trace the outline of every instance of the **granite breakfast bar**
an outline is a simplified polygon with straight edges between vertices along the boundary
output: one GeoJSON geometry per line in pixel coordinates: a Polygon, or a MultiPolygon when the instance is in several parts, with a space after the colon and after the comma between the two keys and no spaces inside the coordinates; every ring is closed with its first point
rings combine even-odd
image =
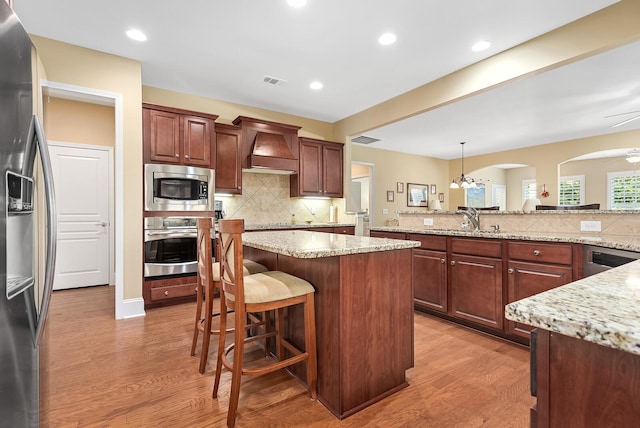
{"type": "MultiPolygon", "coordinates": [[[[405,371],[413,366],[413,321],[412,248],[419,246],[419,242],[365,237],[299,230],[246,232],[242,235],[244,256],[263,264],[272,270],[279,270],[301,277],[313,284],[316,290],[316,327],[318,358],[318,399],[339,419],[349,416],[407,386],[405,371]]],[[[289,334],[294,342],[303,343],[301,314],[291,311],[287,320],[289,334]]],[[[304,381],[304,367],[298,364],[290,371],[304,381]]]]}
{"type": "Polygon", "coordinates": [[[531,427],[578,426],[601,426],[636,427],[640,418],[640,260],[509,304],[505,309],[507,319],[537,327],[535,346],[532,342],[532,394],[537,397],[537,403],[531,410],[531,427]]]}

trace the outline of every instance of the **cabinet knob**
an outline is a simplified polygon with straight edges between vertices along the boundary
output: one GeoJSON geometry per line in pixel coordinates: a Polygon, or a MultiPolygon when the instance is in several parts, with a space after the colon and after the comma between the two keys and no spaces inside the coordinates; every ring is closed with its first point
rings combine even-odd
{"type": "Polygon", "coordinates": [[[453,267],[455,265],[455,261],[452,260],[450,263],[453,267]]]}
{"type": "Polygon", "coordinates": [[[534,256],[538,256],[540,255],[540,251],[538,250],[534,250],[533,253],[534,256]]]}
{"type": "Polygon", "coordinates": [[[185,155],[185,159],[189,159],[189,155],[185,155]]]}
{"type": "Polygon", "coordinates": [[[513,268],[509,268],[508,271],[508,273],[512,274],[513,272],[514,274],[514,269],[513,268]]]}
{"type": "Polygon", "coordinates": [[[176,158],[179,158],[179,154],[177,152],[175,155],[176,158]]]}
{"type": "Polygon", "coordinates": [[[446,261],[446,259],[442,258],[440,260],[441,264],[444,264],[446,261]]]}
{"type": "Polygon", "coordinates": [[[169,295],[169,291],[164,291],[164,295],[167,296],[169,295]]]}

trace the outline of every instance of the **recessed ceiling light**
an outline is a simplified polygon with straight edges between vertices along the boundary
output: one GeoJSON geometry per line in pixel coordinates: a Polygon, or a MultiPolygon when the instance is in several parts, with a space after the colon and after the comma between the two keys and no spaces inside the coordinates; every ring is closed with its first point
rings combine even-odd
{"type": "Polygon", "coordinates": [[[310,88],[314,90],[319,90],[323,88],[323,84],[322,83],[318,81],[315,81],[310,84],[310,88]]]}
{"type": "Polygon", "coordinates": [[[305,6],[307,2],[307,0],[287,0],[288,5],[295,8],[300,8],[305,6]]]}
{"type": "Polygon", "coordinates": [[[479,41],[473,45],[471,49],[476,52],[479,52],[485,50],[491,46],[491,42],[486,40],[481,40],[483,41],[479,41]]]}
{"type": "Polygon", "coordinates": [[[136,29],[131,29],[126,32],[127,36],[132,39],[138,41],[145,41],[147,40],[147,36],[141,31],[136,29]]]}
{"type": "Polygon", "coordinates": [[[389,45],[394,44],[397,38],[396,35],[392,33],[384,33],[379,37],[378,42],[382,45],[389,45]]]}

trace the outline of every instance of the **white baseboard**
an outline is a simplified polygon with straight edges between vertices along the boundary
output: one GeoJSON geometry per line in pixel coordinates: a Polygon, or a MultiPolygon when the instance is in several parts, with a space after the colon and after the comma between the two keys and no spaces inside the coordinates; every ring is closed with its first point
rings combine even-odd
{"type": "Polygon", "coordinates": [[[141,296],[140,298],[128,299],[123,300],[120,305],[120,310],[116,310],[116,319],[124,319],[145,316],[144,305],[144,300],[141,296]]]}

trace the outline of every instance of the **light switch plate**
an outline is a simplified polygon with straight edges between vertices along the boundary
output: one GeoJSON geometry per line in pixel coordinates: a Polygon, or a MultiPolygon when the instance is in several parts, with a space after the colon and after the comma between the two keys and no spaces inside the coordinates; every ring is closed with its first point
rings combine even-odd
{"type": "Polygon", "coordinates": [[[581,221],[580,224],[580,230],[583,231],[587,231],[600,232],[601,230],[601,221],[581,221]]]}
{"type": "Polygon", "coordinates": [[[388,214],[388,210],[387,208],[383,208],[382,213],[383,214],[388,214]]]}
{"type": "Polygon", "coordinates": [[[426,226],[433,226],[434,222],[432,218],[424,218],[423,223],[426,226]]]}

